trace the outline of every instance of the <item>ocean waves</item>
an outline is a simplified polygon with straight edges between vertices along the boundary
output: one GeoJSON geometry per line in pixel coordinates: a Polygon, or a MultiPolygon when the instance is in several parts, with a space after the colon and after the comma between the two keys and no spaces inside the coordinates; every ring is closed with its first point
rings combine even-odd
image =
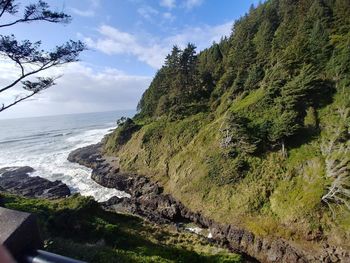
{"type": "MultiPolygon", "coordinates": [[[[69,153],[75,149],[100,142],[102,138],[114,128],[112,119],[101,121],[97,118],[87,118],[86,114],[81,120],[77,114],[73,120],[57,122],[49,120],[44,127],[31,122],[29,126],[27,125],[22,133],[11,133],[10,129],[5,133],[4,128],[0,134],[0,167],[19,166],[31,166],[36,170],[32,176],[39,176],[53,181],[60,180],[69,186],[72,192],[78,192],[86,196],[92,196],[98,201],[105,201],[113,196],[124,197],[129,196],[126,193],[113,189],[106,188],[99,185],[91,179],[91,169],[82,166],[74,163],[70,163],[67,159],[69,153]]],[[[73,118],[73,116],[68,117],[73,118]]]]}

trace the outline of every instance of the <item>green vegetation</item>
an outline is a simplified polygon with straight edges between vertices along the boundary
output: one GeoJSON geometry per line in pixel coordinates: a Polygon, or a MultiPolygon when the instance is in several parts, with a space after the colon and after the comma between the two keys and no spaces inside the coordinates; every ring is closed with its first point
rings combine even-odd
{"type": "Polygon", "coordinates": [[[131,134],[136,131],[140,129],[139,125],[135,124],[133,120],[129,118],[122,117],[122,118],[117,121],[118,129],[117,131],[113,133],[112,138],[108,141],[111,143],[105,147],[110,151],[116,151],[120,146],[124,144],[131,138],[131,134]]]}
{"type": "Polygon", "coordinates": [[[189,233],[179,232],[169,226],[155,226],[137,217],[103,211],[93,199],[75,195],[65,199],[53,201],[33,199],[28,199],[11,195],[1,194],[0,199],[1,205],[8,208],[34,213],[38,216],[40,228],[44,237],[46,250],[90,262],[195,262],[241,262],[240,256],[228,252],[211,244],[204,238],[189,233]]]}
{"type": "MultiPolygon", "coordinates": [[[[83,42],[70,40],[63,44],[57,46],[52,50],[44,50],[45,45],[42,45],[42,41],[18,40],[13,33],[6,35],[0,34],[0,56],[9,60],[17,65],[18,71],[13,75],[8,83],[0,87],[1,96],[0,111],[1,112],[10,108],[25,100],[29,99],[40,92],[53,86],[57,80],[57,76],[48,77],[47,75],[43,76],[43,72],[48,71],[52,68],[58,67],[70,63],[75,62],[79,60],[79,54],[87,48],[83,42]],[[13,101],[9,102],[4,99],[4,95],[9,92],[16,94],[13,101]],[[18,87],[19,82],[23,91],[19,92],[18,87]],[[37,75],[35,79],[30,77],[37,75]]],[[[0,17],[0,28],[9,28],[7,32],[13,32],[13,28],[20,24],[25,25],[41,22],[43,23],[66,24],[71,22],[72,16],[50,8],[49,4],[42,0],[33,1],[29,3],[28,1],[8,0],[1,0],[0,5],[1,10],[0,17]]]]}
{"type": "Polygon", "coordinates": [[[327,239],[337,245],[350,244],[350,226],[348,218],[350,206],[350,147],[349,143],[350,87],[350,2],[346,0],[270,0],[250,9],[249,13],[235,23],[231,35],[198,54],[191,43],[183,50],[175,46],[139,103],[139,112],[133,120],[141,129],[131,133],[129,141],[112,150],[107,146],[115,144],[120,127],[106,141],[108,153],[120,157],[121,170],[138,172],[160,182],[164,188],[191,209],[201,211],[206,215],[220,222],[240,224],[259,235],[280,236],[297,241],[327,239]],[[339,238],[332,238],[335,233],[339,238]]]}

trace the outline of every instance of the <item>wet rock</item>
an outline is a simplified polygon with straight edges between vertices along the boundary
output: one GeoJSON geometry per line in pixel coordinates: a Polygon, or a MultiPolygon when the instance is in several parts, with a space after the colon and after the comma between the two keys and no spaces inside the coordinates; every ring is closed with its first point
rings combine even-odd
{"type": "Polygon", "coordinates": [[[293,245],[287,241],[280,238],[271,239],[267,237],[257,237],[252,233],[243,228],[228,224],[220,224],[204,216],[200,213],[191,211],[180,202],[170,195],[164,193],[162,188],[158,184],[151,181],[146,177],[134,174],[122,173],[119,168],[117,158],[104,157],[101,152],[101,143],[76,150],[70,154],[68,160],[84,165],[93,169],[92,177],[95,181],[103,186],[117,189],[129,193],[131,198],[122,198],[114,197],[101,204],[105,209],[120,212],[126,212],[142,216],[153,222],[160,224],[169,223],[188,222],[192,222],[197,224],[203,228],[209,229],[211,235],[211,240],[226,246],[231,250],[256,259],[261,262],[286,262],[290,263],[303,262],[329,262],[326,260],[338,258],[340,262],[350,262],[349,254],[342,253],[337,250],[333,252],[328,248],[310,252],[302,249],[293,245]]]}
{"type": "Polygon", "coordinates": [[[34,172],[34,168],[27,166],[22,167],[6,167],[0,169],[0,190],[6,192],[26,197],[30,197],[50,199],[54,199],[63,198],[70,195],[70,190],[67,185],[57,180],[53,182],[43,178],[36,176],[29,176],[30,173],[34,172]]]}

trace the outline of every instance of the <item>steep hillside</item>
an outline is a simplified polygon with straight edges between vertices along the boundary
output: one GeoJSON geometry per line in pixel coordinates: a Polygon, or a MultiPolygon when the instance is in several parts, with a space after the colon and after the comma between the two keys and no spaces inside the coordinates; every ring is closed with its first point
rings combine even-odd
{"type": "Polygon", "coordinates": [[[123,123],[106,139],[105,152],[120,157],[120,164],[123,171],[134,172],[147,176],[163,185],[166,192],[170,193],[194,211],[200,211],[205,215],[219,222],[240,225],[261,236],[277,236],[300,242],[325,240],[334,245],[350,244],[350,52],[350,1],[344,0],[269,0],[250,11],[233,25],[232,34],[196,55],[194,45],[190,44],[183,50],[175,46],[139,103],[139,114],[123,123]]]}

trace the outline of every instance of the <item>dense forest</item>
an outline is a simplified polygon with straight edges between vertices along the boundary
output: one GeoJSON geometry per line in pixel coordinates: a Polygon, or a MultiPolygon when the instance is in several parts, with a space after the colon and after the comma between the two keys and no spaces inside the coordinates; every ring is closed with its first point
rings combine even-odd
{"type": "Polygon", "coordinates": [[[139,102],[137,115],[121,124],[117,130],[106,139],[105,152],[119,157],[122,169],[145,175],[161,183],[166,191],[172,194],[190,208],[199,211],[220,222],[236,223],[260,235],[280,236],[298,242],[326,240],[331,243],[343,245],[350,241],[350,22],[350,0],[269,0],[253,8],[234,24],[231,35],[197,54],[195,45],[190,43],[184,49],[175,45],[139,102]]]}

